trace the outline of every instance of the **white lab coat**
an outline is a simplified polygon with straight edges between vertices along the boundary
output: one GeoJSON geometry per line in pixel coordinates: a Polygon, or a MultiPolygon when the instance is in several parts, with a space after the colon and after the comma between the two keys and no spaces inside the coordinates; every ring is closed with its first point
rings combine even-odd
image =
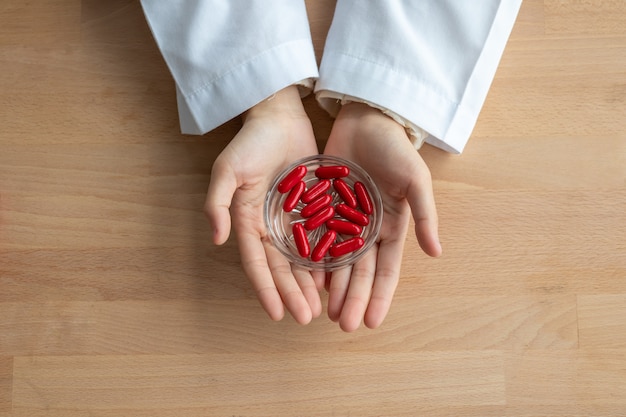
{"type": "Polygon", "coordinates": [[[470,137],[517,15],[522,0],[338,0],[319,69],[315,59],[304,0],[141,0],[151,30],[176,83],[181,130],[185,133],[203,134],[236,116],[285,87],[294,84],[313,85],[319,104],[334,117],[342,101],[363,101],[382,109],[407,127],[419,139],[423,131],[426,142],[451,152],[460,153],[470,137]]]}

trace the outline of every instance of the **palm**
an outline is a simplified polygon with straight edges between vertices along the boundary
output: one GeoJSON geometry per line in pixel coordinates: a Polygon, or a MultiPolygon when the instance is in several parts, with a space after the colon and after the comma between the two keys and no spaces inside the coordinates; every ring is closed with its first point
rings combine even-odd
{"type": "Polygon", "coordinates": [[[252,231],[263,237],[267,235],[263,219],[263,210],[264,198],[272,180],[283,168],[300,158],[318,153],[310,124],[307,119],[293,123],[286,129],[269,120],[265,122],[254,121],[250,124],[246,124],[220,156],[224,158],[230,166],[230,170],[235,173],[238,187],[233,197],[231,209],[233,216],[235,230],[252,231]]]}

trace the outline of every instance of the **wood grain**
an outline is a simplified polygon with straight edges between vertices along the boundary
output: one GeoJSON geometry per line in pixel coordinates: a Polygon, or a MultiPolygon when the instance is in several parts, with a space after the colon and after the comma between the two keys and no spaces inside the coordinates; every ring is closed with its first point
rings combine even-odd
{"type": "Polygon", "coordinates": [[[153,409],[155,391],[167,386],[167,394],[160,397],[155,414],[161,409],[204,408],[208,415],[256,414],[261,415],[321,415],[355,413],[385,412],[386,404],[402,404],[407,411],[423,406],[477,406],[502,404],[504,400],[503,358],[501,353],[486,351],[468,352],[379,354],[376,361],[371,361],[369,354],[344,353],[336,354],[317,353],[267,354],[260,361],[258,355],[233,354],[165,357],[155,356],[123,356],[22,358],[16,359],[15,374],[18,382],[14,389],[14,407],[19,416],[30,408],[65,410],[77,407],[110,410],[153,409]],[[433,395],[432,387],[456,385],[458,392],[440,390],[438,395],[433,395]],[[241,404],[242,395],[247,398],[246,404],[241,404]]]}
{"type": "MultiPolygon", "coordinates": [[[[139,2],[134,0],[29,2],[6,0],[0,4],[0,322],[0,417],[164,416],[547,416],[551,417],[626,416],[626,76],[626,10],[624,1],[525,0],[473,135],[463,155],[457,157],[427,146],[420,151],[433,173],[444,255],[434,260],[421,253],[414,236],[407,236],[401,280],[388,318],[380,329],[344,333],[324,315],[303,328],[289,318],[275,324],[265,316],[242,272],[234,239],[219,248],[211,245],[202,207],[214,159],[242,125],[234,119],[201,138],[179,134],[174,85],[145,22],[139,2]]],[[[335,3],[328,0],[306,2],[316,54],[319,61],[335,3]]],[[[304,100],[321,150],[333,123],[310,96],[304,100]]]]}

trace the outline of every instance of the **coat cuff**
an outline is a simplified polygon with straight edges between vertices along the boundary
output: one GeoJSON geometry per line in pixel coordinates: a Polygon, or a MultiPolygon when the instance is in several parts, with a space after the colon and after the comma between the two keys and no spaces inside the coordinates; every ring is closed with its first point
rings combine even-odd
{"type": "Polygon", "coordinates": [[[177,99],[182,133],[201,135],[237,116],[289,85],[298,85],[303,95],[312,89],[313,81],[318,75],[316,60],[310,40],[302,39],[277,46],[247,60],[212,82],[204,85],[192,91],[184,92],[177,86],[177,99]]]}

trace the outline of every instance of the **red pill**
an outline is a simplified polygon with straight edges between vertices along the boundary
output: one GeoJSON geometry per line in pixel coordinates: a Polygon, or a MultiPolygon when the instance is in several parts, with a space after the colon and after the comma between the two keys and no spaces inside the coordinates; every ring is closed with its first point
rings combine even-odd
{"type": "Polygon", "coordinates": [[[306,186],[303,181],[299,181],[291,190],[287,196],[283,204],[283,209],[285,212],[289,212],[293,210],[297,205],[299,201],[301,196],[305,190],[306,186]]]}
{"type": "Polygon", "coordinates": [[[335,240],[337,232],[333,230],[329,230],[322,236],[316,245],[312,252],[311,256],[311,260],[315,262],[319,261],[324,257],[335,240]]]}
{"type": "Polygon", "coordinates": [[[302,202],[307,203],[311,202],[320,196],[327,191],[330,187],[331,184],[329,179],[325,179],[320,181],[305,192],[304,193],[301,198],[302,202]]]}
{"type": "Polygon", "coordinates": [[[315,171],[315,175],[319,178],[328,179],[345,177],[349,175],[350,171],[347,166],[319,166],[315,171]]]}
{"type": "Polygon", "coordinates": [[[311,217],[324,207],[329,206],[332,201],[332,196],[329,194],[325,194],[310,203],[303,208],[300,213],[302,217],[307,218],[311,217]]]}
{"type": "Polygon", "coordinates": [[[285,193],[292,189],[307,173],[307,169],[304,165],[299,165],[294,168],[290,173],[286,175],[284,179],[278,184],[277,189],[280,193],[285,193]]]}
{"type": "Polygon", "coordinates": [[[366,214],[373,214],[373,206],[372,201],[368,192],[364,184],[360,182],[356,182],[354,185],[354,189],[358,203],[362,211],[366,214]]]}
{"type": "Polygon", "coordinates": [[[323,224],[328,220],[334,216],[335,210],[333,206],[328,206],[320,211],[310,218],[304,223],[304,228],[307,230],[313,230],[317,228],[323,224]]]}
{"type": "Polygon", "coordinates": [[[364,246],[364,239],[360,237],[355,237],[339,243],[337,243],[332,245],[329,249],[329,254],[333,257],[338,257],[355,251],[359,249],[364,246]]]}
{"type": "Polygon", "coordinates": [[[361,226],[366,226],[369,224],[369,220],[368,216],[350,207],[345,204],[336,204],[336,212],[341,216],[348,220],[361,226]]]}
{"type": "Polygon", "coordinates": [[[294,223],[292,229],[293,234],[295,243],[299,253],[301,257],[308,258],[310,251],[310,247],[306,232],[302,224],[303,223],[294,223]]]}
{"type": "Polygon", "coordinates": [[[333,182],[333,186],[339,195],[347,205],[353,208],[357,208],[357,200],[355,194],[347,183],[341,179],[335,179],[333,182]]]}
{"type": "Polygon", "coordinates": [[[326,222],[327,228],[333,230],[337,231],[339,233],[349,235],[360,235],[362,231],[362,227],[354,223],[348,221],[336,219],[331,219],[326,222]]]}

